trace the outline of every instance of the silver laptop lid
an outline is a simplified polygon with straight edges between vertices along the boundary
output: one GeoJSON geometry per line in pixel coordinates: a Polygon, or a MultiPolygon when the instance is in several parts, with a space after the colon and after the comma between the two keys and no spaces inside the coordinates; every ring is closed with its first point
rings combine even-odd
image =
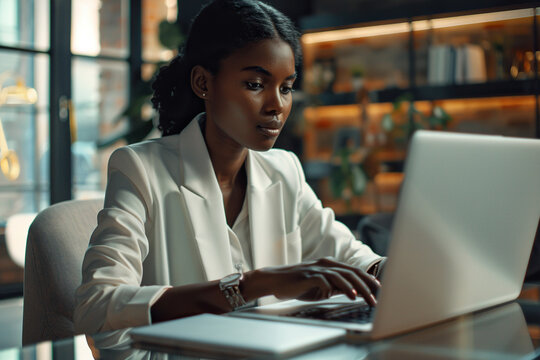
{"type": "Polygon", "coordinates": [[[413,137],[406,165],[406,174],[394,223],[391,242],[373,327],[372,338],[379,338],[399,333],[515,299],[519,295],[540,214],[540,140],[426,131],[417,131],[413,137]]]}

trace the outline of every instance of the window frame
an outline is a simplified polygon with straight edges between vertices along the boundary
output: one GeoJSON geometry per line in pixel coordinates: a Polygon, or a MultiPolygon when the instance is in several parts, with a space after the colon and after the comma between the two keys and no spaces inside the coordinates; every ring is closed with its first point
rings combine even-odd
{"type": "Polygon", "coordinates": [[[127,1],[129,18],[128,32],[129,36],[128,45],[128,57],[117,57],[101,55],[92,56],[73,54],[71,50],[71,0],[64,0],[54,1],[50,0],[51,14],[51,32],[50,55],[51,76],[50,83],[50,205],[63,201],[71,200],[73,196],[73,167],[72,163],[70,126],[68,119],[69,113],[67,100],[72,99],[72,58],[81,58],[99,60],[109,60],[127,63],[129,71],[128,85],[130,101],[133,95],[134,84],[140,81],[142,61],[141,31],[142,27],[141,8],[141,0],[127,1]]]}

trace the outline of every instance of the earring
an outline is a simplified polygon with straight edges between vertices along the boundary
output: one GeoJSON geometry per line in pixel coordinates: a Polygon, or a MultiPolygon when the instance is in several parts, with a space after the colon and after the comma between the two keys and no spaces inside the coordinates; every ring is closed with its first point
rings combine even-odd
{"type": "Polygon", "coordinates": [[[206,97],[206,93],[203,93],[202,96],[205,97],[206,97]]]}

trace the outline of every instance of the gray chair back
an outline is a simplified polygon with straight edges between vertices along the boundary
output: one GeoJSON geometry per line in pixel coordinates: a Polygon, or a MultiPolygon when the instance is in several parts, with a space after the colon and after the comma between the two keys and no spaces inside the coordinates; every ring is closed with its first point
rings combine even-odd
{"type": "Polygon", "coordinates": [[[89,242],[90,237],[97,224],[97,215],[103,206],[103,199],[94,199],[90,200],[75,200],[67,201],[53,205],[39,213],[30,227],[26,247],[24,279],[23,326],[23,345],[49,340],[54,340],[74,336],[73,315],[75,304],[75,291],[82,279],[81,270],[83,258],[89,242]]]}

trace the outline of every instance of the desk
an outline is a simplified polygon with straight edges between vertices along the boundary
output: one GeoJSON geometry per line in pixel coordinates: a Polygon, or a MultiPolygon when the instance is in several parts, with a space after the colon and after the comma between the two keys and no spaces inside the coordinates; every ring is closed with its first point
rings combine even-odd
{"type": "MultiPolygon", "coordinates": [[[[432,359],[483,359],[487,360],[508,359],[531,359],[540,358],[540,285],[525,285],[518,301],[457,318],[450,321],[404,335],[376,342],[361,342],[351,338],[344,342],[293,357],[296,360],[321,359],[413,359],[417,360],[432,359]]],[[[129,338],[129,329],[100,334],[88,338],[92,346],[88,346],[86,336],[77,336],[73,338],[29,346],[19,349],[0,350],[0,359],[34,359],[38,360],[53,359],[71,359],[84,360],[99,357],[105,359],[199,359],[202,354],[168,353],[162,349],[153,351],[133,348],[129,338]]]]}

